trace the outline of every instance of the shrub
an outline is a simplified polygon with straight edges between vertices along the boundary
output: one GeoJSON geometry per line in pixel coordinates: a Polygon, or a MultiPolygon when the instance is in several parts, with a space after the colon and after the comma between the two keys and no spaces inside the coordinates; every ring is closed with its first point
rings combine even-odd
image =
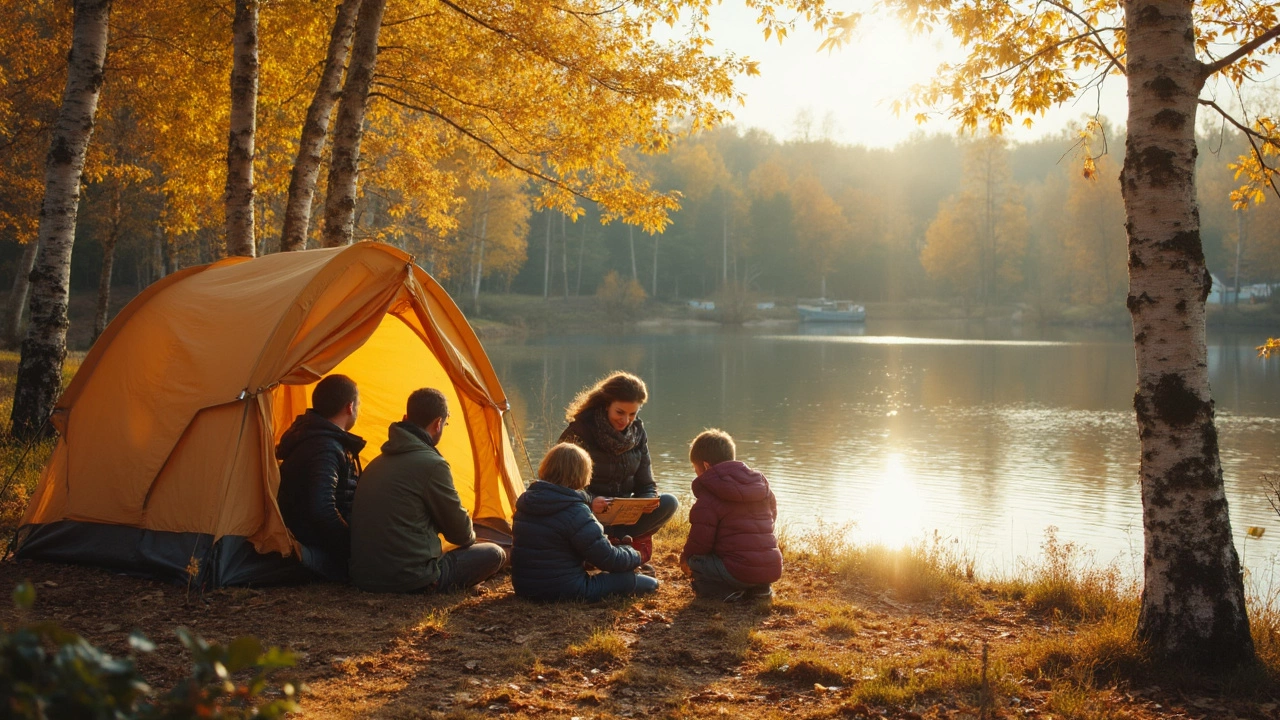
{"type": "Polygon", "coordinates": [[[646,294],[639,282],[633,279],[623,281],[616,271],[610,271],[606,276],[597,290],[596,296],[600,299],[609,318],[615,321],[623,321],[635,319],[646,300],[646,294]]]}
{"type": "MultiPolygon", "coordinates": [[[[267,699],[268,677],[274,670],[293,665],[293,657],[275,648],[265,650],[257,639],[243,636],[225,646],[207,642],[181,627],[176,633],[193,658],[192,673],[164,695],[156,696],[137,670],[134,658],[116,659],[98,649],[83,638],[51,622],[25,623],[0,629],[0,706],[8,717],[33,720],[54,717],[116,718],[122,720],[174,720],[197,717],[218,720],[270,720],[298,710],[293,685],[284,684],[277,699],[267,699]]],[[[35,590],[25,582],[14,591],[15,604],[24,616],[34,604],[35,590]]],[[[136,631],[128,640],[133,652],[153,652],[156,646],[136,631]]]]}

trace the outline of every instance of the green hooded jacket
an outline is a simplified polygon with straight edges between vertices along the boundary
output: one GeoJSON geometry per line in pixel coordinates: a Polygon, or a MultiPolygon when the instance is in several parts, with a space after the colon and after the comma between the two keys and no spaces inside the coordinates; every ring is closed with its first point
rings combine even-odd
{"type": "Polygon", "coordinates": [[[440,575],[438,564],[443,554],[440,536],[454,545],[465,547],[474,543],[475,537],[470,517],[462,505],[453,483],[450,467],[424,430],[406,421],[390,425],[388,439],[381,449],[381,454],[366,467],[358,482],[351,517],[350,579],[358,588],[370,592],[414,592],[426,589],[437,581],[440,575]]]}

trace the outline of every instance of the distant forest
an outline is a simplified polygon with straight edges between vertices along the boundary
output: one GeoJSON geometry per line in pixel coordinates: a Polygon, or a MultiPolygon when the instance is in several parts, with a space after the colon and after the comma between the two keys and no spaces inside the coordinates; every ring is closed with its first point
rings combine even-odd
{"type": "MultiPolygon", "coordinates": [[[[761,131],[725,127],[676,142],[666,153],[632,157],[652,186],[679,200],[664,232],[653,234],[618,220],[602,226],[599,209],[586,200],[581,218],[535,207],[536,190],[522,177],[493,177],[464,190],[452,209],[453,228],[445,233],[392,211],[374,183],[364,187],[357,211],[356,239],[379,240],[403,247],[460,298],[479,292],[563,296],[592,295],[610,270],[637,281],[648,296],[665,300],[711,297],[728,289],[778,299],[821,296],[892,302],[927,297],[975,304],[1021,302],[1040,307],[1122,304],[1127,286],[1124,213],[1118,182],[1124,144],[1121,132],[1105,127],[1084,144],[1075,130],[1030,143],[1012,144],[997,138],[962,139],[921,133],[889,150],[800,138],[783,142],[761,131]],[[1085,171],[1088,156],[1098,156],[1090,178],[1085,171]]],[[[73,262],[72,287],[78,295],[100,291],[106,247],[113,246],[112,285],[123,296],[176,269],[220,258],[218,226],[168,237],[157,220],[164,211],[162,194],[148,191],[145,182],[124,185],[116,176],[86,182],[73,262]]],[[[1229,194],[1237,186],[1228,164],[1247,149],[1239,135],[1215,132],[1200,139],[1199,186],[1204,246],[1210,268],[1226,285],[1280,282],[1280,204],[1275,198],[1244,211],[1233,210],[1229,194]]],[[[23,248],[11,240],[0,244],[0,277],[11,283],[23,248]]],[[[271,252],[278,240],[262,231],[259,252],[271,252]]]]}

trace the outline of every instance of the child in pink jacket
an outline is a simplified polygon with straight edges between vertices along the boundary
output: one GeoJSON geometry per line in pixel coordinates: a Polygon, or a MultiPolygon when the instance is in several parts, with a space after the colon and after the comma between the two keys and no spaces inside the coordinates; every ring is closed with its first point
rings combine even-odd
{"type": "Polygon", "coordinates": [[[776,500],[764,475],[736,460],[736,447],[731,436],[721,430],[707,430],[697,436],[690,445],[690,458],[697,476],[691,485],[696,500],[690,511],[690,532],[680,558],[682,570],[691,577],[694,591],[700,597],[716,597],[728,602],[744,598],[767,598],[772,596],[771,584],[782,577],[782,558],[774,531],[777,513],[776,500]]]}

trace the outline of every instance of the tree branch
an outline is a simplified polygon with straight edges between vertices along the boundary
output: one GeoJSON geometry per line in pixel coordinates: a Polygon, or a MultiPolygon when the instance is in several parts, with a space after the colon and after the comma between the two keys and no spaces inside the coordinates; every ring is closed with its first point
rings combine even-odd
{"type": "Polygon", "coordinates": [[[1265,172],[1267,184],[1280,199],[1280,188],[1278,188],[1274,179],[1278,169],[1267,164],[1262,150],[1257,143],[1258,139],[1270,145],[1280,145],[1276,138],[1269,137],[1251,128],[1237,120],[1212,100],[1200,99],[1199,104],[1212,108],[1220,114],[1226,122],[1231,124],[1241,131],[1249,142],[1254,154],[1260,166],[1265,172]]]}
{"type": "Polygon", "coordinates": [[[370,97],[381,97],[396,105],[432,116],[442,121],[464,135],[482,145],[490,151],[503,162],[514,169],[564,190],[579,198],[593,202],[601,202],[598,198],[590,196],[576,189],[559,179],[549,176],[541,171],[526,166],[511,158],[491,142],[436,110],[406,102],[383,93],[376,93],[370,92],[370,97]]]}
{"type": "MultiPolygon", "coordinates": [[[[1107,48],[1100,35],[1102,29],[1095,28],[1075,10],[1063,4],[1057,0],[1046,0],[1049,4],[1059,9],[1072,15],[1089,30],[1089,34],[1093,34],[1097,40],[1099,47],[1121,71],[1122,73],[1127,75],[1127,70],[1123,63],[1107,48]]],[[[1103,28],[1113,32],[1120,28],[1103,28]]]]}
{"type": "Polygon", "coordinates": [[[1202,78],[1207,78],[1220,71],[1230,66],[1240,59],[1255,51],[1272,40],[1280,36],[1280,25],[1276,25],[1252,40],[1246,43],[1222,58],[1214,62],[1202,64],[1202,78]]]}

